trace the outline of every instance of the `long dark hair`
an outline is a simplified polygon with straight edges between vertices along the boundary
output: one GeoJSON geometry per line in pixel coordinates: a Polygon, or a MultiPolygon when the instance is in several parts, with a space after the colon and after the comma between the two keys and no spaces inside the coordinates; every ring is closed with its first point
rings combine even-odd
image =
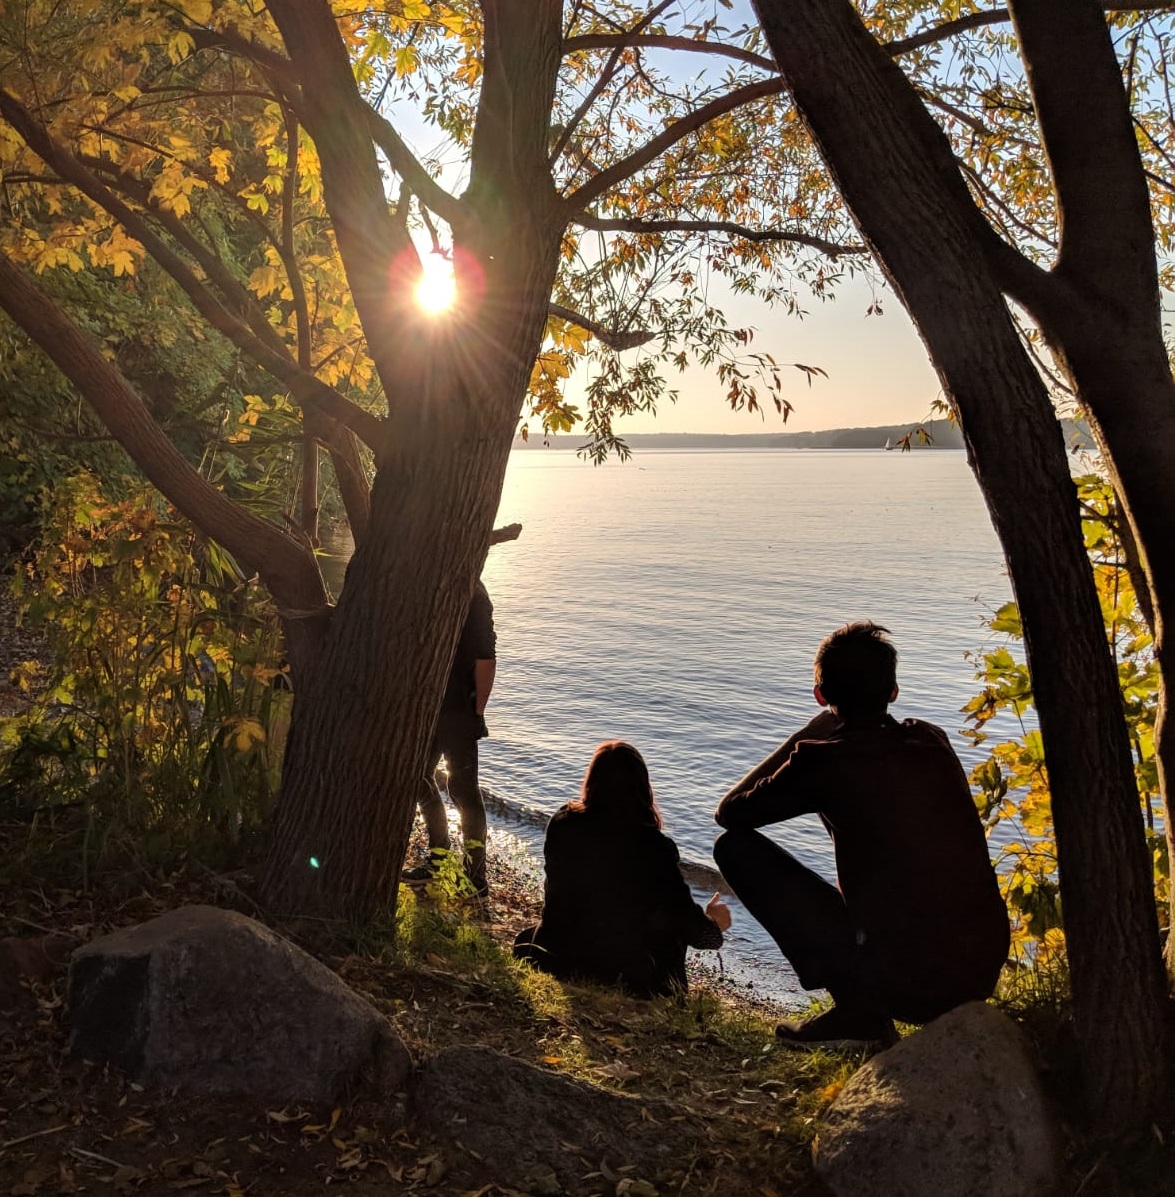
{"type": "Polygon", "coordinates": [[[595,751],[584,777],[579,800],[571,804],[572,808],[594,813],[619,821],[660,828],[664,825],[653,792],[646,763],[639,752],[629,743],[617,740],[601,743],[595,751]]]}

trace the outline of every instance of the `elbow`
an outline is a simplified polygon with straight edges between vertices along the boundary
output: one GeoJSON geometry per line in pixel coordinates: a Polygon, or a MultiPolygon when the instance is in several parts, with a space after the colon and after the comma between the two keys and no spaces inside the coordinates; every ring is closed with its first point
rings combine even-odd
{"type": "Polygon", "coordinates": [[[734,799],[734,795],[727,795],[719,803],[714,812],[714,820],[717,825],[727,831],[738,824],[738,804],[734,799]]]}

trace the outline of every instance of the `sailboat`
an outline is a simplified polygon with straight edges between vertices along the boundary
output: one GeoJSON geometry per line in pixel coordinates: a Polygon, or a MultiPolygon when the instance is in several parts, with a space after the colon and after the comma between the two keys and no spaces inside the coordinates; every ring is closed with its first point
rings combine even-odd
{"type": "Polygon", "coordinates": [[[884,447],[884,449],[888,451],[893,450],[894,446],[891,439],[887,437],[884,447]]]}

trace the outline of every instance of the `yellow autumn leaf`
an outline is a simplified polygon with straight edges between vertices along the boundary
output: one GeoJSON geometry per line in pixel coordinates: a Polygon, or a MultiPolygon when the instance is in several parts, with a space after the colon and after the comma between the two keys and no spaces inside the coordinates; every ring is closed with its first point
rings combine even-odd
{"type": "Polygon", "coordinates": [[[198,23],[207,23],[212,15],[212,0],[173,0],[176,6],[191,20],[198,23]]]}
{"type": "Polygon", "coordinates": [[[177,65],[189,56],[195,48],[195,41],[187,32],[180,31],[173,34],[169,39],[167,46],[167,52],[169,59],[173,64],[177,65]]]}
{"type": "Polygon", "coordinates": [[[263,743],[266,738],[265,730],[256,718],[244,716],[236,719],[233,734],[233,743],[238,751],[245,752],[255,743],[263,743]]]}
{"type": "Polygon", "coordinates": [[[257,211],[264,215],[268,212],[269,206],[269,201],[265,195],[257,191],[244,191],[240,193],[241,197],[245,199],[246,205],[249,209],[257,211]]]}
{"type": "Polygon", "coordinates": [[[225,147],[216,146],[209,152],[208,159],[215,172],[216,181],[221,184],[225,184],[229,181],[230,173],[229,167],[232,161],[232,152],[225,147]]]}
{"type": "Polygon", "coordinates": [[[418,66],[418,55],[415,47],[411,45],[398,47],[394,54],[394,68],[397,75],[406,76],[415,72],[418,66]]]}
{"type": "Polygon", "coordinates": [[[248,284],[249,289],[260,298],[264,298],[279,289],[283,280],[281,271],[271,265],[264,265],[256,268],[251,272],[248,284]]]}

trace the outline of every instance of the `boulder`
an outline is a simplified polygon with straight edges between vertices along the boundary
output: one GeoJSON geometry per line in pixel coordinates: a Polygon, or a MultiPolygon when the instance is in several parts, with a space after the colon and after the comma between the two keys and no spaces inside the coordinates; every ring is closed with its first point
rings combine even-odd
{"type": "Polygon", "coordinates": [[[625,1175],[631,1182],[652,1180],[667,1170],[680,1169],[687,1157],[682,1148],[683,1134],[693,1143],[701,1136],[696,1121],[665,1103],[608,1091],[482,1047],[457,1047],[444,1050],[424,1066],[411,1101],[416,1123],[442,1142],[459,1147],[469,1158],[476,1176],[500,1178],[529,1193],[600,1191],[601,1175],[613,1185],[625,1175]],[[621,1175],[616,1169],[632,1165],[621,1175]]]}
{"type": "Polygon", "coordinates": [[[331,970],[268,928],[240,914],[205,906],[188,906],[89,943],[73,952],[69,973],[70,1045],[73,1054],[93,1061],[113,1063],[141,1084],[203,1094],[250,1094],[266,1101],[332,1103],[358,1083],[388,1090],[402,1086],[411,1068],[410,1057],[385,1017],[343,983],[331,970]]]}
{"type": "Polygon", "coordinates": [[[824,1117],[813,1151],[815,1170],[835,1194],[857,1197],[1035,1197],[1055,1191],[1059,1175],[1059,1137],[1024,1035],[1009,1018],[987,1004],[976,1002],[959,1007],[866,1063],[849,1081],[824,1117]]]}

